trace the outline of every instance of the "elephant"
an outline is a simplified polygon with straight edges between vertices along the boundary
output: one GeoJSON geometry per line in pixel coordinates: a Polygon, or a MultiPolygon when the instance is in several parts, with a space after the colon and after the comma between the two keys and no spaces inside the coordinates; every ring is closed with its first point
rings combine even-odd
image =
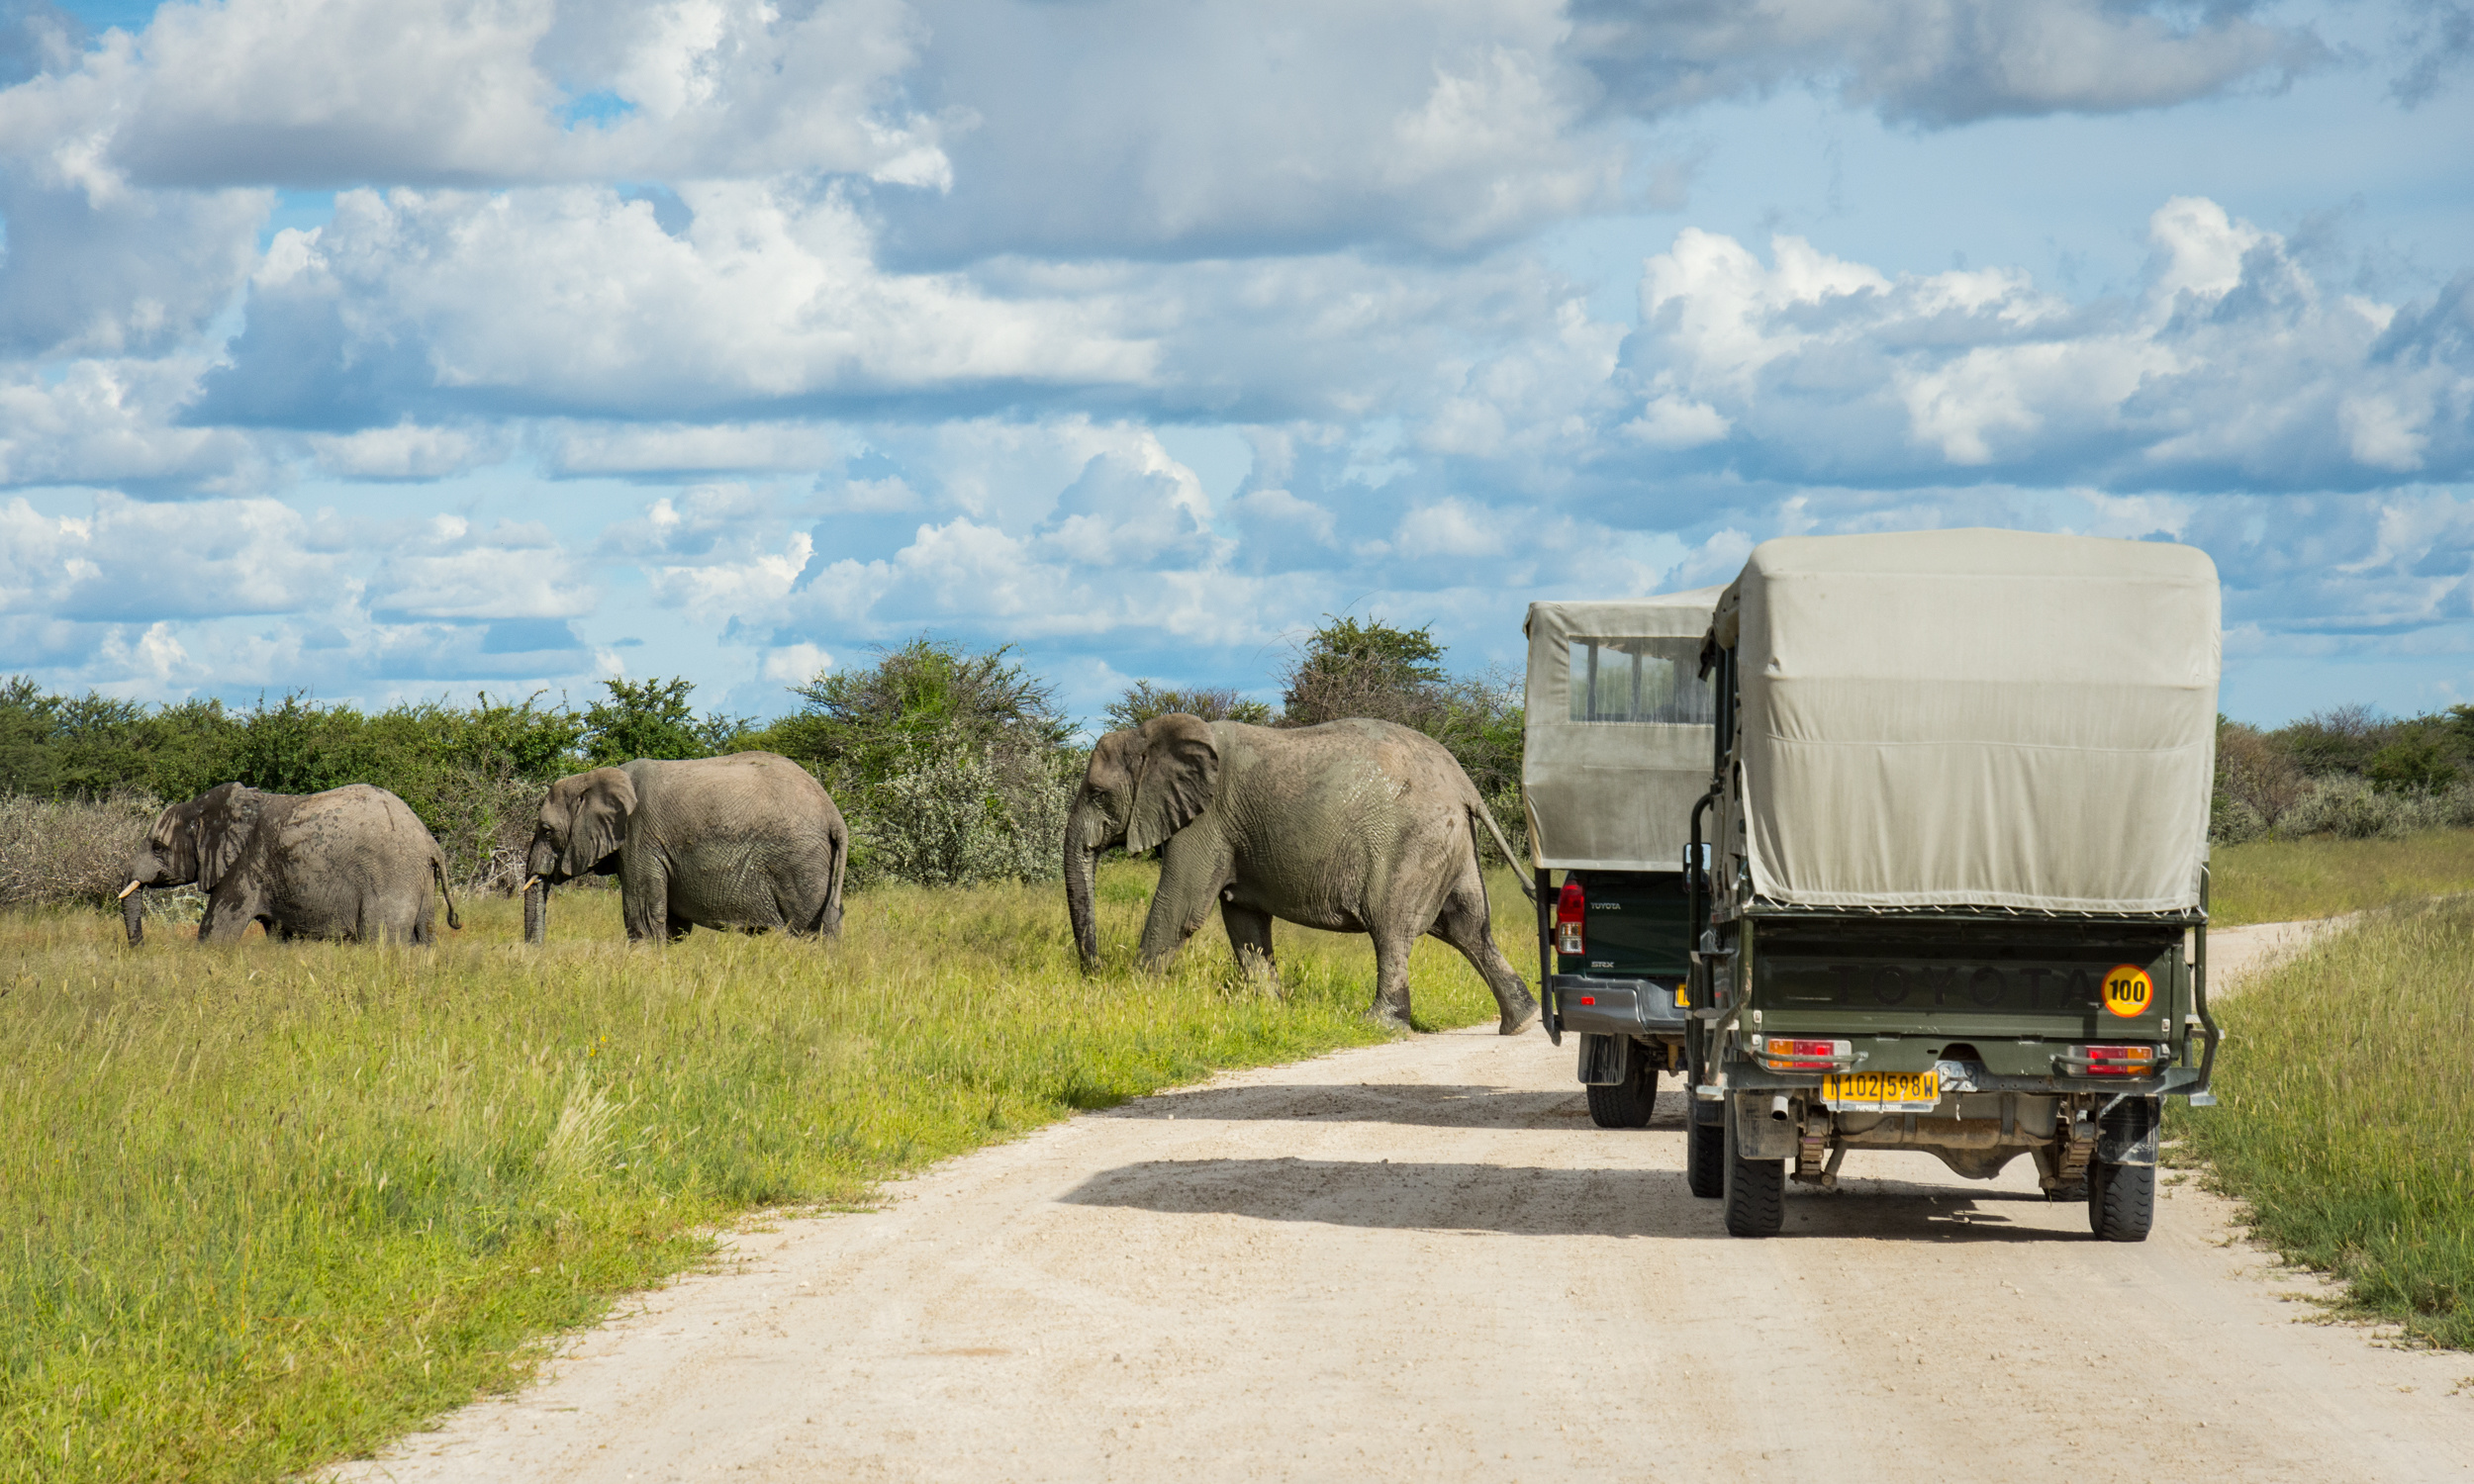
{"type": "Polygon", "coordinates": [[[758,930],[780,927],[800,936],[833,936],[840,927],[850,838],[843,818],[827,791],[800,765],[771,752],[742,752],[720,757],[681,761],[640,759],[560,779],[542,802],[526,857],[525,939],[532,944],[546,941],[549,887],[586,875],[618,876],[628,939],[673,942],[697,926],[758,930]]]}
{"type": "Polygon", "coordinates": [[[397,795],[360,783],[307,795],[271,793],[231,782],[165,810],[132,860],[132,881],[121,891],[129,942],[143,943],[143,919],[136,895],[138,888],[197,882],[209,892],[199,940],[238,937],[253,920],[277,937],[434,942],[432,888],[445,900],[448,927],[460,930],[461,922],[447,882],[445,858],[425,825],[397,795]]]}
{"type": "Polygon", "coordinates": [[[1064,874],[1072,928],[1086,971],[1098,962],[1092,896],[1097,856],[1113,845],[1138,854],[1158,846],[1162,871],[1139,946],[1143,967],[1157,971],[1171,962],[1216,902],[1241,967],[1274,980],[1272,919],[1372,936],[1379,970],[1371,1017],[1393,1030],[1409,1028],[1408,959],[1417,937],[1431,932],[1465,956],[1494,993],[1502,1035],[1519,1034],[1537,1017],[1537,1002],[1492,940],[1477,846],[1480,820],[1508,862],[1514,855],[1466,773],[1440,743],[1406,726],[1350,718],[1302,728],[1271,728],[1172,712],[1098,739],[1071,807],[1064,839],[1064,874]]]}

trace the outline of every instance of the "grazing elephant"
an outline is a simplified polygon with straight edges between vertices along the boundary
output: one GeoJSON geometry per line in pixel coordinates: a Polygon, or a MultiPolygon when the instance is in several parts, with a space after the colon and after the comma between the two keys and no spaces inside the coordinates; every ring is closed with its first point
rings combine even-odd
{"type": "Polygon", "coordinates": [[[254,920],[278,937],[428,942],[434,941],[432,889],[445,898],[448,926],[462,926],[446,882],[445,859],[428,831],[402,800],[387,790],[360,784],[307,795],[270,793],[228,783],[164,811],[132,862],[132,881],[122,891],[129,941],[143,943],[143,920],[135,894],[140,887],[198,882],[209,894],[198,938],[238,937],[254,920]]]}
{"type": "Polygon", "coordinates": [[[1067,897],[1078,948],[1088,969],[1097,962],[1092,891],[1097,856],[1115,844],[1137,854],[1159,846],[1162,872],[1140,943],[1145,968],[1165,967],[1217,903],[1233,949],[1249,973],[1272,974],[1272,919],[1372,936],[1379,969],[1372,1018],[1399,1030],[1409,1024],[1408,957],[1419,935],[1432,933],[1460,951],[1488,984],[1498,1004],[1501,1034],[1518,1034],[1538,1015],[1530,990],[1493,943],[1477,849],[1480,820],[1508,861],[1513,855],[1466,773],[1440,743],[1392,723],[1356,718],[1296,729],[1276,729],[1174,713],[1100,738],[1071,808],[1063,845],[1067,897]]]}
{"type": "Polygon", "coordinates": [[[746,752],[689,761],[636,760],[561,779],[552,786],[541,807],[526,858],[525,932],[527,942],[545,942],[549,887],[586,874],[619,877],[625,926],[630,940],[674,941],[698,925],[715,928],[786,929],[797,935],[834,935],[839,929],[848,847],[846,824],[826,790],[801,766],[774,753],[746,752]]]}

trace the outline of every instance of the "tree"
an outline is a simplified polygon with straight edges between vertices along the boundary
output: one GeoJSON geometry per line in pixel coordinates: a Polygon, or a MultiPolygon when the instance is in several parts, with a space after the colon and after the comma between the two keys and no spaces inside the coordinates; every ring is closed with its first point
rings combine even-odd
{"type": "Polygon", "coordinates": [[[745,719],[716,713],[699,720],[688,701],[695,684],[683,678],[634,682],[618,677],[603,682],[611,697],[588,707],[582,720],[585,761],[589,767],[615,766],[634,759],[692,759],[712,756],[745,729],[745,719]]]}
{"type": "Polygon", "coordinates": [[[879,650],[879,663],[864,670],[821,673],[806,685],[791,688],[804,703],[802,712],[756,735],[767,745],[826,773],[858,783],[878,783],[902,770],[918,754],[953,750],[999,757],[1044,754],[1065,744],[1074,729],[1056,705],[1054,687],[1009,660],[1011,645],[977,653],[923,634],[894,650],[879,650]]]}
{"type": "Polygon", "coordinates": [[[1206,721],[1229,720],[1258,725],[1272,724],[1274,712],[1268,703],[1246,698],[1232,688],[1199,688],[1182,690],[1160,687],[1148,680],[1139,680],[1104,710],[1115,729],[1133,728],[1159,715],[1183,712],[1206,721]]]}
{"type": "Polygon", "coordinates": [[[1429,626],[1403,630],[1371,617],[1366,621],[1326,614],[1332,621],[1311,633],[1285,678],[1284,724],[1310,725],[1347,716],[1368,716],[1415,725],[1409,718],[1431,704],[1433,689],[1445,682],[1442,647],[1433,640],[1429,626]]]}

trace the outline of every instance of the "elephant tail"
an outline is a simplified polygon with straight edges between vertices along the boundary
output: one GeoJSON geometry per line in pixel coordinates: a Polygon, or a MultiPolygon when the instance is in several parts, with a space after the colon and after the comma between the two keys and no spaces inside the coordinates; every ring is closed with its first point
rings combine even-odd
{"type": "Polygon", "coordinates": [[[841,919],[844,883],[849,852],[847,829],[830,837],[827,894],[812,929],[820,936],[837,934],[841,919]]]}
{"type": "Polygon", "coordinates": [[[461,923],[447,881],[442,853],[433,848],[430,866],[433,880],[445,903],[447,924],[451,930],[460,931],[461,923]]]}
{"type": "MultiPolygon", "coordinates": [[[[1483,822],[1486,830],[1492,837],[1507,864],[1512,867],[1515,880],[1525,895],[1534,903],[1537,899],[1536,889],[1522,869],[1522,864],[1487,807],[1480,801],[1470,805],[1470,811],[1474,818],[1483,822]]],[[[1476,842],[1473,830],[1473,852],[1476,853],[1476,842]]],[[[1482,870],[1482,854],[1478,852],[1480,869],[1482,870]]]]}

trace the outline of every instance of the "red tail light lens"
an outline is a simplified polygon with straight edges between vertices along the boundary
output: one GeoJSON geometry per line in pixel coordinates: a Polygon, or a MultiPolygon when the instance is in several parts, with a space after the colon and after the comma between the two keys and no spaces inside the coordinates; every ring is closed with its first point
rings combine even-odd
{"type": "Polygon", "coordinates": [[[1772,1037],[1765,1040],[1761,1059],[1770,1070],[1835,1070],[1839,1060],[1852,1055],[1851,1043],[1843,1040],[1803,1039],[1772,1037]]]}
{"type": "Polygon", "coordinates": [[[1578,881],[1568,880],[1558,897],[1555,914],[1555,946],[1558,953],[1567,956],[1577,956],[1585,953],[1584,921],[1586,909],[1585,891],[1578,881]]]}
{"type": "Polygon", "coordinates": [[[2090,1046],[2086,1048],[2088,1059],[2087,1074],[2094,1075],[2146,1076],[2154,1070],[2156,1048],[2148,1046],[2090,1046]]]}

